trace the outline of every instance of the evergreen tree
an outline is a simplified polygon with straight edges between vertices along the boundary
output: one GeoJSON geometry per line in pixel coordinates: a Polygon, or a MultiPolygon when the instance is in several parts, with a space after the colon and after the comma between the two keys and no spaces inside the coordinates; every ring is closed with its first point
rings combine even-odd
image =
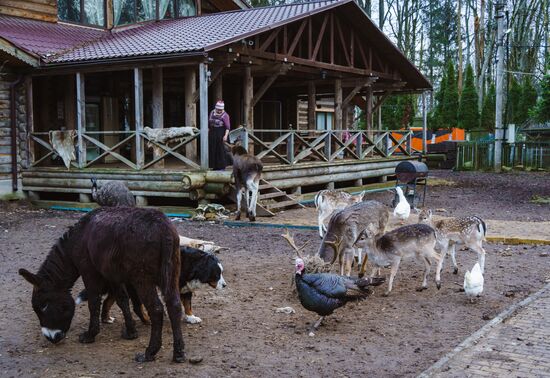
{"type": "Polygon", "coordinates": [[[441,123],[440,127],[447,128],[457,127],[457,118],[459,102],[457,83],[453,64],[450,60],[447,66],[445,89],[444,95],[441,108],[441,123]]]}
{"type": "Polygon", "coordinates": [[[481,128],[491,132],[494,130],[495,126],[496,99],[496,90],[494,84],[491,84],[488,92],[485,97],[481,114],[481,119],[480,124],[481,128]]]}
{"type": "Polygon", "coordinates": [[[506,113],[506,123],[510,124],[514,124],[518,126],[522,123],[520,120],[521,111],[520,110],[520,104],[522,93],[522,87],[518,82],[512,74],[509,86],[508,91],[506,113]]]}
{"type": "Polygon", "coordinates": [[[447,79],[445,73],[441,80],[439,88],[434,97],[436,104],[433,109],[430,113],[428,117],[428,126],[430,130],[435,131],[442,127],[442,109],[446,88],[446,83],[447,79]]]}
{"type": "Polygon", "coordinates": [[[544,123],[550,121],[550,67],[542,80],[541,85],[541,94],[536,104],[529,112],[529,114],[535,121],[544,123]]]}
{"type": "Polygon", "coordinates": [[[517,121],[516,125],[518,126],[522,124],[528,120],[529,116],[529,109],[533,108],[537,101],[537,94],[536,90],[533,85],[530,77],[525,76],[523,81],[522,90],[517,112],[516,111],[517,121]]]}
{"type": "Polygon", "coordinates": [[[468,65],[465,72],[465,77],[463,90],[460,99],[460,103],[458,111],[458,127],[459,127],[468,131],[472,130],[478,127],[479,123],[479,112],[477,106],[478,99],[474,81],[472,65],[468,65]]]}

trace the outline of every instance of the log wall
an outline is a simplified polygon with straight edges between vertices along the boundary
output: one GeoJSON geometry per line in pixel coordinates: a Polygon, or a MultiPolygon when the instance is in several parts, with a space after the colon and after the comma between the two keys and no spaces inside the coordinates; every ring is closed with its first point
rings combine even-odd
{"type": "Polygon", "coordinates": [[[0,0],[0,14],[20,17],[52,22],[57,22],[57,0],[0,0]]]}

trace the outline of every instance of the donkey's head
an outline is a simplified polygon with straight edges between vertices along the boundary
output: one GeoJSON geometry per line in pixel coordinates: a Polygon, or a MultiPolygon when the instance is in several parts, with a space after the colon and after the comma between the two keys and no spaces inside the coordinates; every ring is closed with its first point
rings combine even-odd
{"type": "Polygon", "coordinates": [[[32,303],[33,311],[37,314],[41,327],[42,333],[51,343],[57,343],[65,338],[65,335],[70,327],[75,310],[75,304],[73,299],[69,290],[57,288],[47,281],[32,273],[24,269],[20,269],[19,274],[24,277],[27,281],[33,285],[32,303]]]}

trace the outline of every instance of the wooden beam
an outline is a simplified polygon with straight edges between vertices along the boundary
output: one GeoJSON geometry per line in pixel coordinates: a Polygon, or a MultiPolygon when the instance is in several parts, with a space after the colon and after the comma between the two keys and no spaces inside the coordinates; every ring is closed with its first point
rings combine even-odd
{"type": "Polygon", "coordinates": [[[199,63],[199,97],[200,141],[200,165],[202,169],[208,169],[209,165],[208,125],[208,79],[207,74],[208,68],[205,63],[199,63]]]}
{"type": "Polygon", "coordinates": [[[83,168],[86,163],[86,144],[84,141],[83,133],[84,135],[86,128],[85,105],[86,107],[85,98],[85,78],[83,74],[77,71],[76,78],[76,95],[77,131],[78,157],[78,167],[83,168]]]}
{"type": "MultiPolygon", "coordinates": [[[[208,81],[208,86],[209,86],[214,82],[215,82],[217,78],[222,72],[225,66],[217,66],[217,67],[213,69],[213,70],[208,81]]],[[[196,102],[199,100],[199,90],[194,90],[193,95],[193,101],[196,102]]]]}
{"type": "Polygon", "coordinates": [[[375,105],[373,107],[373,112],[377,111],[378,109],[393,92],[394,91],[389,91],[380,96],[379,97],[379,98],[375,105]]]}
{"type": "Polygon", "coordinates": [[[315,88],[315,84],[313,81],[309,81],[308,84],[308,129],[311,130],[315,130],[316,128],[316,101],[315,88]]]}
{"type": "Polygon", "coordinates": [[[137,169],[141,169],[144,164],[144,153],[143,140],[140,134],[143,129],[144,120],[143,103],[143,73],[141,68],[134,68],[134,106],[135,120],[136,142],[135,150],[136,160],[136,165],[137,169]]]}
{"type": "Polygon", "coordinates": [[[274,30],[273,30],[271,34],[268,37],[261,45],[259,48],[260,51],[265,51],[273,41],[278,35],[281,29],[282,28],[278,28],[274,30]]]}
{"type": "Polygon", "coordinates": [[[285,24],[283,28],[283,52],[285,55],[288,54],[288,34],[287,25],[285,24]]]}
{"type": "Polygon", "coordinates": [[[274,73],[265,80],[260,88],[254,94],[252,100],[252,107],[254,107],[259,101],[274,82],[280,75],[286,73],[287,69],[286,66],[281,66],[279,70],[278,71],[274,73]]]}
{"type": "Polygon", "coordinates": [[[313,33],[312,29],[313,25],[312,26],[313,21],[313,17],[309,17],[308,22],[308,42],[307,47],[308,51],[307,56],[310,57],[312,56],[313,48],[313,38],[312,33],[313,33]]]}
{"type": "Polygon", "coordinates": [[[292,56],[295,49],[300,39],[307,24],[307,19],[304,19],[301,24],[291,44],[287,54],[290,56],[292,56]]]}
{"type": "Polygon", "coordinates": [[[330,16],[330,63],[333,64],[334,64],[335,53],[334,38],[334,13],[331,13],[330,16]]]}
{"type": "Polygon", "coordinates": [[[368,86],[370,87],[367,87],[367,93],[366,100],[367,104],[366,109],[366,126],[367,134],[368,138],[372,140],[373,136],[373,93],[372,86],[368,86]]]}
{"type": "Polygon", "coordinates": [[[216,79],[213,85],[213,97],[214,101],[222,100],[223,98],[223,76],[224,75],[220,74],[219,75],[216,79]]]}
{"type": "Polygon", "coordinates": [[[374,78],[368,78],[360,81],[358,85],[355,86],[342,102],[342,106],[344,107],[348,105],[348,104],[357,94],[363,87],[372,85],[372,84],[377,78],[372,77],[374,78]]]}
{"type": "Polygon", "coordinates": [[[253,85],[253,79],[250,66],[246,66],[244,72],[243,85],[244,119],[244,123],[247,128],[253,129],[253,100],[254,96],[253,85]]]}
{"type": "Polygon", "coordinates": [[[326,14],[323,20],[316,44],[315,45],[313,52],[310,56],[310,60],[316,60],[317,55],[319,51],[319,49],[323,40],[324,35],[329,18],[329,14],[326,14]]]}
{"type": "Polygon", "coordinates": [[[336,16],[336,25],[341,43],[343,51],[349,66],[352,66],[345,40],[341,26],[338,18],[336,16]]]}
{"type": "Polygon", "coordinates": [[[340,79],[336,79],[334,84],[335,100],[335,130],[342,130],[342,95],[343,97],[342,90],[342,84],[340,79]]]}
{"type": "MultiPolygon", "coordinates": [[[[194,99],[194,92],[196,92],[196,72],[195,68],[187,68],[184,72],[184,94],[185,116],[185,126],[197,127],[197,107],[196,102],[194,99]]],[[[193,141],[185,145],[185,151],[187,158],[195,162],[198,162],[197,153],[197,145],[196,141],[193,141]]]]}
{"type": "Polygon", "coordinates": [[[355,65],[354,57],[355,53],[355,34],[353,30],[354,29],[351,29],[350,44],[350,64],[353,68],[355,65]]]}
{"type": "Polygon", "coordinates": [[[359,42],[358,45],[359,52],[362,59],[363,64],[365,69],[372,69],[367,60],[364,49],[360,41],[357,42],[359,42]]]}

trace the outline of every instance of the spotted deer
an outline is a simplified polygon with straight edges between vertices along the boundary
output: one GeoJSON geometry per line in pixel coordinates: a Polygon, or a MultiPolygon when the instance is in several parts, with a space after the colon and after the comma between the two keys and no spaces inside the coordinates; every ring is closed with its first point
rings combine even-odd
{"type": "MultiPolygon", "coordinates": [[[[414,224],[401,227],[384,234],[371,224],[359,236],[355,244],[356,247],[367,248],[367,258],[374,266],[370,277],[373,277],[378,267],[387,267],[391,268],[390,277],[388,283],[388,287],[384,295],[387,296],[392,290],[395,277],[402,259],[414,256],[419,261],[423,262],[425,267],[422,284],[416,291],[421,291],[427,289],[427,279],[432,265],[436,265],[436,273],[435,280],[438,290],[441,286],[440,275],[443,260],[441,255],[436,252],[435,248],[437,241],[434,229],[428,225],[422,224],[414,224]]],[[[364,266],[359,276],[361,278],[364,274],[364,266]]]]}
{"type": "Polygon", "coordinates": [[[450,253],[454,269],[453,273],[457,275],[458,271],[455,254],[455,245],[461,244],[474,251],[478,254],[478,260],[482,273],[484,272],[485,252],[482,244],[486,239],[487,228],[485,222],[480,218],[476,216],[471,216],[445,219],[434,221],[432,217],[432,211],[429,209],[423,209],[419,215],[419,223],[424,223],[430,225],[436,230],[436,234],[439,246],[441,248],[443,259],[450,250],[450,253]]]}
{"type": "Polygon", "coordinates": [[[326,262],[331,262],[337,259],[340,265],[340,275],[350,276],[354,257],[358,251],[358,247],[353,245],[359,236],[369,225],[376,230],[383,233],[389,220],[389,208],[378,201],[369,200],[357,203],[335,213],[331,218],[317,254],[320,257],[326,262]]]}
{"type": "Polygon", "coordinates": [[[363,201],[365,192],[362,192],[356,195],[353,195],[347,192],[339,190],[322,190],[317,193],[314,200],[315,205],[318,212],[318,224],[320,237],[323,238],[327,230],[328,224],[331,217],[336,212],[356,203],[363,201]]]}

